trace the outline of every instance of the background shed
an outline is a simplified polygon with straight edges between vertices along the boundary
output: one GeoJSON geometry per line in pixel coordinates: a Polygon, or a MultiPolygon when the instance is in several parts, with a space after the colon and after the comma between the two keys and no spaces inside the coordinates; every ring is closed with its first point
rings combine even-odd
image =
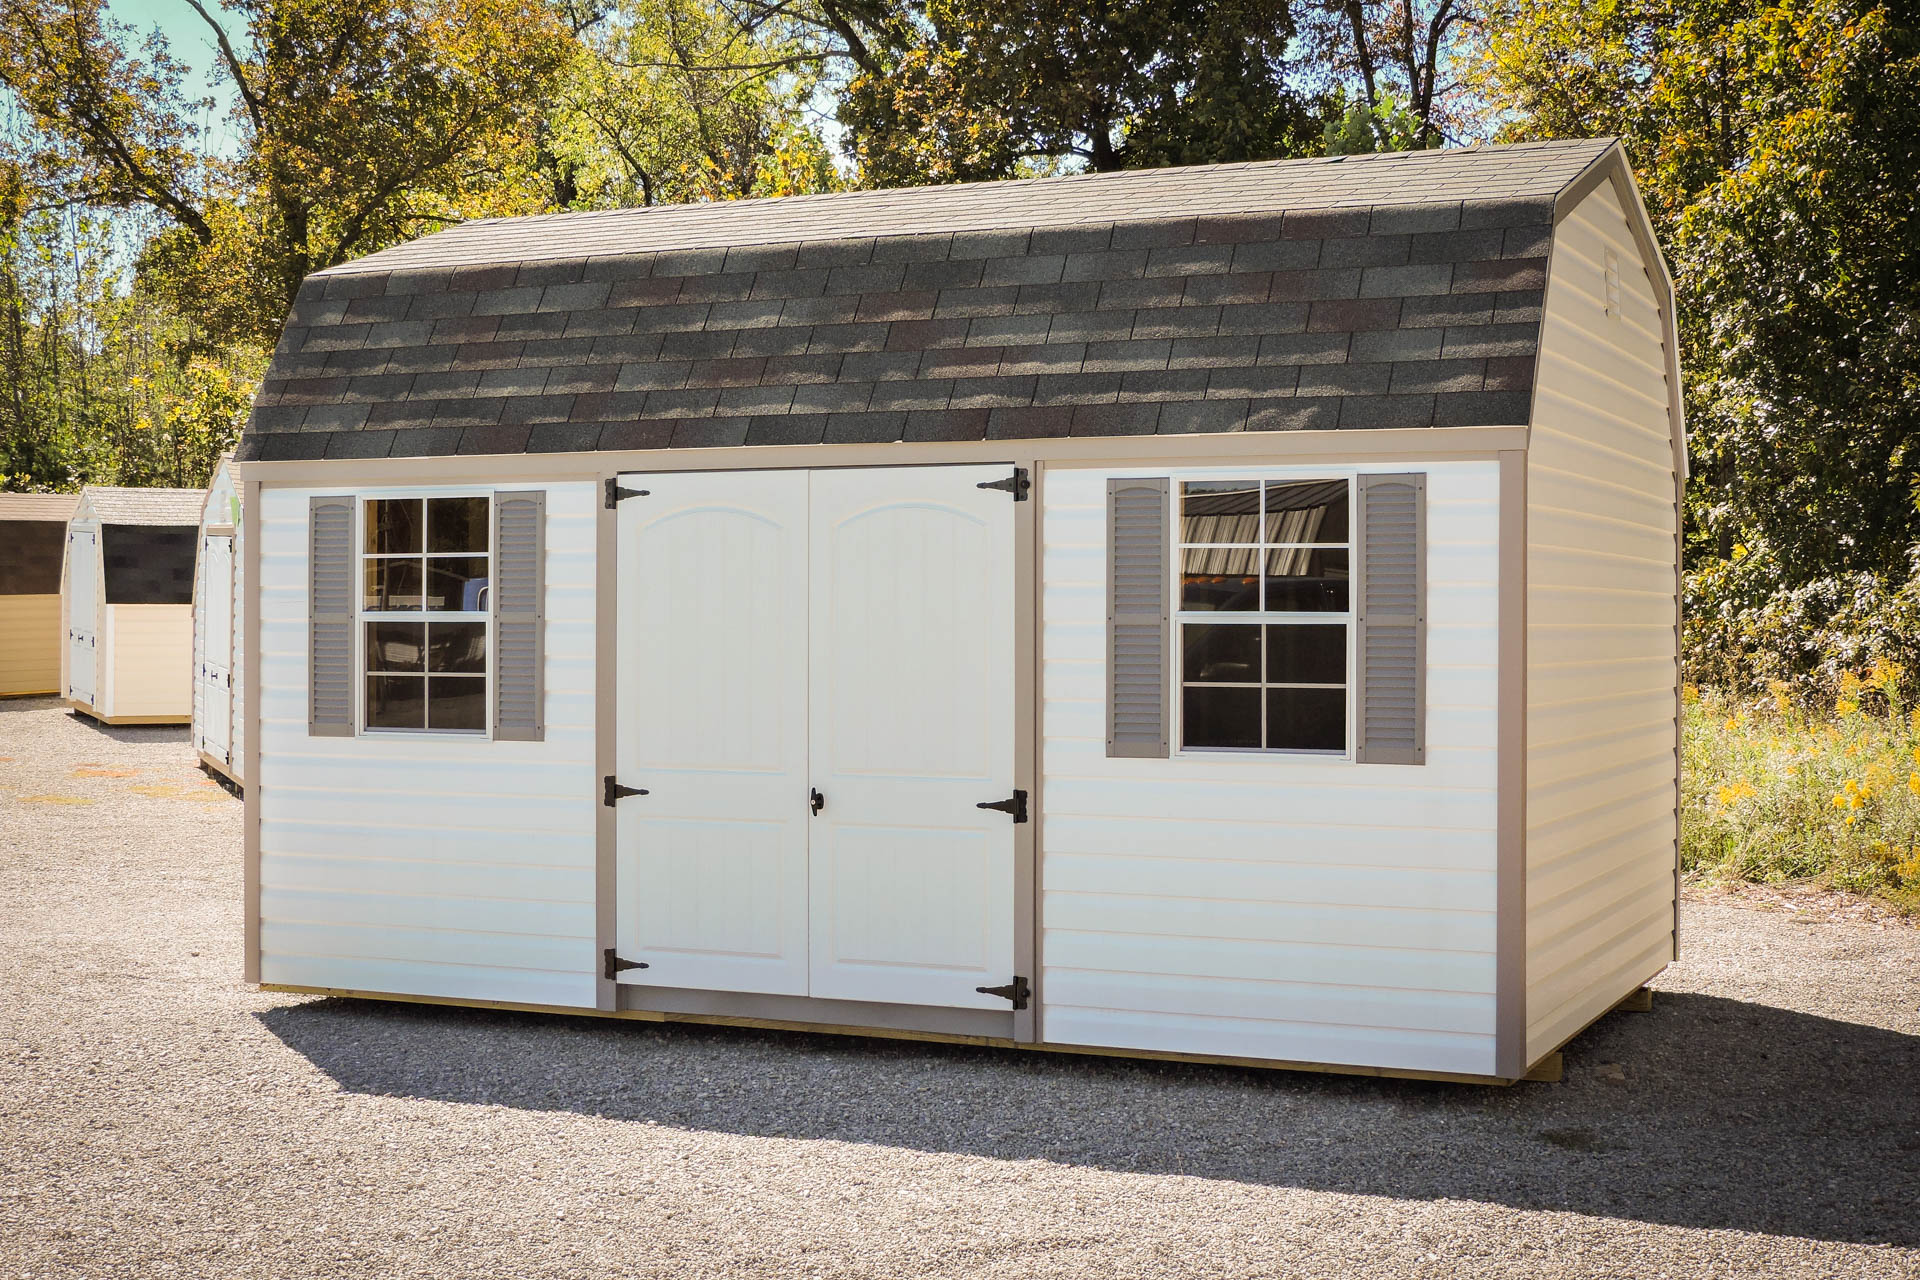
{"type": "Polygon", "coordinates": [[[205,490],[90,487],[83,489],[68,527],[64,589],[67,641],[63,658],[64,693],[73,708],[108,723],[187,723],[192,703],[192,587],[199,525],[205,490]]]}
{"type": "Polygon", "coordinates": [[[238,762],[242,743],[242,660],[239,576],[241,569],[241,499],[230,456],[221,460],[207,491],[200,524],[194,582],[193,674],[194,680],[191,740],[203,766],[236,784],[242,783],[238,762]]]}
{"type": "Polygon", "coordinates": [[[0,697],[56,693],[60,686],[60,583],[64,533],[78,499],[71,494],[0,494],[0,697]]]}

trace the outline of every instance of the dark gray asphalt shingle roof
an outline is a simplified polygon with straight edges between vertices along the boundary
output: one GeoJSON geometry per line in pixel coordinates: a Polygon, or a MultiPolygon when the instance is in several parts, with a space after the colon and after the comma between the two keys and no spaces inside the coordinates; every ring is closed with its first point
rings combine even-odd
{"type": "Polygon", "coordinates": [[[1386,426],[1494,425],[1526,422],[1555,197],[1613,148],[1600,141],[1165,170],[474,222],[312,276],[302,288],[241,444],[240,460],[1386,426]]]}

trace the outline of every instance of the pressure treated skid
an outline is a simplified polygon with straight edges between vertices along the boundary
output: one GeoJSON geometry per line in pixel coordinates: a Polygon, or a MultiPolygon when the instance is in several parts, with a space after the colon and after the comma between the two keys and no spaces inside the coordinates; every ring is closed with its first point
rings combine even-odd
{"type": "MultiPolygon", "coordinates": [[[[1502,1082],[1554,1074],[1560,1045],[1655,975],[1673,956],[1676,869],[1678,484],[1683,470],[1669,287],[1618,148],[1586,144],[1331,165],[1292,164],[913,193],[726,209],[473,225],[310,280],[243,444],[248,978],[273,988],[663,1020],[848,1031],[1042,1049],[1502,1082]],[[851,468],[871,469],[862,492],[961,496],[1005,531],[1013,653],[991,697],[1011,707],[1011,784],[1033,817],[1008,832],[1010,966],[931,998],[822,996],[819,961],[739,991],[675,985],[671,947],[616,979],[602,959],[633,960],[635,874],[633,824],[672,793],[619,755],[634,718],[632,616],[638,530],[682,497],[758,492],[820,538],[851,468]],[[1104,749],[1106,529],[1115,482],[1253,476],[1393,485],[1415,494],[1415,614],[1373,621],[1417,626],[1413,737],[1392,756],[1352,752],[1338,761],[1104,749]],[[540,506],[534,709],[538,726],[463,744],[360,733],[351,701],[321,730],[305,658],[314,513],[385,496],[470,492],[540,506]],[[540,867],[518,867],[490,831],[537,831],[540,867]],[[1313,362],[1312,342],[1340,346],[1339,373],[1313,362]],[[403,829],[433,830],[431,852],[406,847],[403,829]],[[907,298],[907,275],[945,282],[907,298]],[[1473,378],[1471,393],[1419,381],[1473,378]],[[1340,296],[1276,299],[1276,288],[1340,296]],[[600,803],[605,784],[638,797],[600,803]]],[[[748,570],[784,556],[818,579],[803,540],[735,557],[748,570]]],[[[997,772],[968,809],[1002,803],[997,772]]],[[[657,718],[679,680],[646,694],[657,718]]],[[[748,670],[790,657],[765,647],[748,670]]]]}

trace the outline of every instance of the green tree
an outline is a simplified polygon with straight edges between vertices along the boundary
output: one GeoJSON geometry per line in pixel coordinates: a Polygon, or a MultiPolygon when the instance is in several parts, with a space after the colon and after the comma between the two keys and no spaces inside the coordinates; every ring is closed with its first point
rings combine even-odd
{"type": "Polygon", "coordinates": [[[841,97],[840,114],[865,183],[880,186],[989,179],[1068,166],[1104,171],[1130,167],[1248,160],[1306,153],[1318,139],[1310,105],[1286,81],[1293,22],[1288,7],[1250,0],[1203,0],[1176,6],[1136,0],[928,0],[904,10],[903,20],[868,28],[843,13],[836,26],[829,8],[823,20],[854,67],[841,97]]]}
{"type": "Polygon", "coordinates": [[[1625,0],[1580,7],[1521,0],[1490,25],[1482,62],[1488,92],[1514,116],[1513,136],[1622,135],[1647,194],[1675,276],[1694,478],[1688,498],[1689,652],[1700,674],[1741,682],[1810,674],[1829,676],[1878,654],[1920,659],[1920,580],[1913,575],[1920,552],[1920,342],[1920,33],[1908,8],[1837,0],[1665,4],[1625,0]]]}
{"type": "Polygon", "coordinates": [[[179,66],[157,34],[133,54],[129,29],[106,16],[102,0],[0,0],[0,75],[44,141],[25,166],[49,204],[154,208],[171,224],[148,252],[155,280],[185,310],[203,309],[212,339],[268,343],[304,275],[474,213],[520,211],[529,204],[526,190],[500,184],[501,156],[525,149],[533,111],[574,49],[572,35],[552,10],[520,0],[228,0],[222,11],[188,0],[216,40],[219,68],[233,87],[244,148],[234,162],[210,158],[194,133],[179,66]]]}
{"type": "Polygon", "coordinates": [[[840,184],[828,145],[808,112],[810,100],[819,87],[821,59],[808,53],[803,30],[788,22],[744,25],[711,0],[626,0],[610,7],[587,31],[545,118],[543,146],[565,180],[555,202],[568,207],[611,207],[791,194],[831,189],[840,184]]]}

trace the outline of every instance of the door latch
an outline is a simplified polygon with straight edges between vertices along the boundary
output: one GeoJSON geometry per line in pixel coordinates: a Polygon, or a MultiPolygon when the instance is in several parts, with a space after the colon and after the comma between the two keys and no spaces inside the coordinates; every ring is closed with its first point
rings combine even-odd
{"type": "Polygon", "coordinates": [[[816,788],[811,790],[810,797],[810,807],[812,814],[817,815],[823,811],[825,801],[822,792],[816,788]]]}

